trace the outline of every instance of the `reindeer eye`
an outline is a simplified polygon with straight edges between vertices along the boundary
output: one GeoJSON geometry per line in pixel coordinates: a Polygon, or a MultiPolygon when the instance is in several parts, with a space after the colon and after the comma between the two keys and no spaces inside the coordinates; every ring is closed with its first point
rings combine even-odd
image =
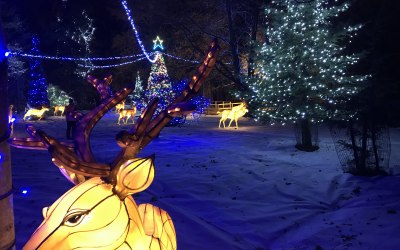
{"type": "Polygon", "coordinates": [[[65,224],[63,225],[69,226],[71,227],[76,226],[81,223],[84,218],[88,213],[89,212],[85,210],[83,211],[71,211],[65,218],[63,223],[65,224]]]}

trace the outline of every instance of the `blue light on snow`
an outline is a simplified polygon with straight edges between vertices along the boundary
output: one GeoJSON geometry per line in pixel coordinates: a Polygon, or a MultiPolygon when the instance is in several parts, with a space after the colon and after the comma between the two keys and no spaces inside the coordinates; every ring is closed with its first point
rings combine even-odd
{"type": "Polygon", "coordinates": [[[21,192],[22,195],[28,195],[29,191],[28,189],[22,189],[21,192]]]}

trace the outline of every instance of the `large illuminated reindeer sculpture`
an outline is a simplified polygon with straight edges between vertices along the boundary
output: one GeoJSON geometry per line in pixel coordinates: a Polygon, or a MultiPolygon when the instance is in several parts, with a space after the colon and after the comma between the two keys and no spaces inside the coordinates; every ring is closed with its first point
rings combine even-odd
{"type": "Polygon", "coordinates": [[[159,134],[162,128],[175,116],[189,114],[195,107],[187,103],[198,91],[215,62],[220,47],[214,39],[203,62],[198,69],[187,88],[164,110],[160,114],[152,118],[158,104],[157,99],[151,101],[131,130],[120,132],[115,139],[122,150],[112,163],[108,164],[96,162],[89,146],[89,137],[92,129],[102,116],[128,95],[133,89],[126,88],[111,96],[107,91],[109,77],[99,80],[91,76],[87,79],[97,88],[102,98],[102,103],[86,115],[78,122],[74,139],[74,147],[59,142],[54,138],[42,131],[36,129],[31,125],[26,126],[29,138],[13,139],[9,141],[12,146],[33,149],[46,149],[50,152],[53,162],[69,180],[77,185],[69,190],[50,206],[43,209],[44,220],[31,237],[23,249],[158,249],[167,250],[177,248],[175,230],[171,219],[167,212],[150,204],[137,205],[131,195],[145,190],[151,183],[154,177],[154,156],[143,158],[136,158],[137,154],[155,137],[159,134]]]}

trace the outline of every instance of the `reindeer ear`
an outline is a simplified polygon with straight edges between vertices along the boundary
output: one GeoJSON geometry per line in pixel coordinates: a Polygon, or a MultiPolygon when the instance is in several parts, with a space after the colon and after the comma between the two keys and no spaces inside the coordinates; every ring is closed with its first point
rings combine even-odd
{"type": "Polygon", "coordinates": [[[122,199],[129,195],[137,193],[142,191],[149,187],[152,182],[154,178],[154,155],[147,158],[137,158],[130,160],[126,161],[116,172],[112,172],[115,181],[114,186],[114,192],[122,199]]]}

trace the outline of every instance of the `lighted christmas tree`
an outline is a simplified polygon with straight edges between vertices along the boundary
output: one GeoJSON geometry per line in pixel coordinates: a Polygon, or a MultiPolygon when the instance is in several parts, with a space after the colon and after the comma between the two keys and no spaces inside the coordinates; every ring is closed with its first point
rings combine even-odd
{"type": "Polygon", "coordinates": [[[353,75],[349,73],[349,68],[359,60],[359,55],[345,55],[343,45],[361,26],[342,27],[334,30],[331,23],[334,17],[347,10],[349,6],[347,3],[330,5],[327,0],[315,0],[302,3],[290,0],[274,1],[266,11],[266,17],[270,22],[266,31],[268,42],[259,47],[258,60],[255,66],[257,75],[247,81],[250,91],[245,97],[254,109],[255,119],[275,123],[299,122],[301,126],[301,146],[312,148],[311,142],[310,123],[318,123],[327,119],[340,118],[348,119],[354,116],[356,112],[345,110],[345,103],[363,87],[366,76],[353,75]]]}
{"type": "Polygon", "coordinates": [[[169,104],[175,95],[172,88],[170,79],[168,75],[167,70],[163,56],[161,52],[159,51],[163,49],[162,42],[157,36],[157,39],[153,41],[154,45],[153,49],[154,49],[155,62],[152,64],[151,69],[150,76],[149,76],[145,93],[143,100],[143,107],[147,106],[148,103],[153,99],[157,97],[160,99],[158,107],[155,113],[155,116],[169,104]]]}
{"type": "MultiPolygon", "coordinates": [[[[31,58],[30,61],[30,78],[31,80],[29,84],[28,97],[28,106],[31,108],[35,108],[39,109],[43,106],[49,107],[49,101],[47,95],[47,83],[44,74],[40,58],[31,58]]],[[[32,38],[32,45],[31,54],[38,55],[40,54],[39,48],[39,41],[38,37],[34,36],[32,38]]]]}
{"type": "Polygon", "coordinates": [[[144,93],[143,82],[140,76],[140,74],[138,70],[137,73],[135,82],[135,86],[134,90],[132,94],[128,96],[134,105],[136,105],[137,109],[137,110],[141,110],[144,108],[141,101],[143,97],[144,93]]]}

